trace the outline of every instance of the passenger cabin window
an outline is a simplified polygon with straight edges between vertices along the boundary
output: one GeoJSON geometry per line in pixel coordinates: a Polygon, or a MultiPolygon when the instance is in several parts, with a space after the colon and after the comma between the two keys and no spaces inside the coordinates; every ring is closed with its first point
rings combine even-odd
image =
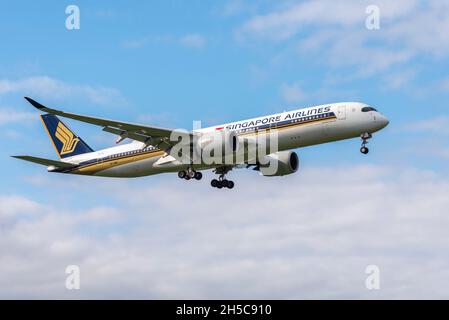
{"type": "Polygon", "coordinates": [[[363,112],[374,111],[378,111],[374,108],[370,107],[364,107],[360,110],[363,112]]]}

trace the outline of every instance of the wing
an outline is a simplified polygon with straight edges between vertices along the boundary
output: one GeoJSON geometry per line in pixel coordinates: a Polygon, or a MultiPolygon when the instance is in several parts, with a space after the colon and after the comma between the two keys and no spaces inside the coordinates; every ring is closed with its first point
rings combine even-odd
{"type": "Polygon", "coordinates": [[[75,166],[73,165],[75,164],[64,162],[47,159],[29,156],[13,156],[11,157],[15,158],[35,163],[46,166],[53,166],[59,168],[67,168],[75,166]]]}
{"type": "Polygon", "coordinates": [[[177,130],[144,125],[118,121],[99,118],[70,113],[46,107],[32,99],[28,97],[25,97],[26,100],[39,110],[56,115],[100,126],[102,126],[104,131],[119,135],[121,138],[117,141],[128,138],[142,142],[148,145],[152,145],[157,146],[164,150],[168,149],[173,145],[177,143],[177,141],[172,143],[170,140],[171,135],[174,134],[177,136],[188,134],[192,138],[193,133],[177,129],[177,130]]]}

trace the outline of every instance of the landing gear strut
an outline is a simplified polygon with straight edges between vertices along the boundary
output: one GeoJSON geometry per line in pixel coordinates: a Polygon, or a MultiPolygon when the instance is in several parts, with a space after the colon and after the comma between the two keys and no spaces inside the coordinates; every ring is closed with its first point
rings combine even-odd
{"type": "Polygon", "coordinates": [[[368,154],[369,150],[366,146],[366,145],[368,142],[368,140],[372,138],[372,135],[369,133],[364,133],[362,134],[361,135],[362,142],[361,146],[360,151],[362,154],[368,154]]]}
{"type": "Polygon", "coordinates": [[[200,180],[202,179],[202,173],[198,171],[196,171],[190,168],[186,169],[188,170],[183,170],[178,172],[178,177],[182,179],[189,180],[191,179],[200,180]]]}

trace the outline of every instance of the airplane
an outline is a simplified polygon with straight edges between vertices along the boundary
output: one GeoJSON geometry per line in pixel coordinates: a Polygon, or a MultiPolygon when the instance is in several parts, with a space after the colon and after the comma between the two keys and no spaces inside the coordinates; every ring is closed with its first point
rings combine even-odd
{"type": "Polygon", "coordinates": [[[47,107],[28,97],[24,97],[28,102],[43,113],[40,117],[58,155],[61,160],[53,160],[30,156],[14,156],[12,157],[46,166],[49,172],[108,177],[138,177],[164,173],[178,173],[179,178],[187,180],[201,180],[203,170],[212,170],[219,178],[211,180],[211,186],[220,189],[224,188],[233,189],[234,182],[226,179],[226,173],[237,168],[253,168],[265,176],[281,176],[295,173],[299,167],[299,157],[292,149],[358,137],[361,139],[360,153],[366,154],[370,151],[366,146],[373,133],[382,129],[389,124],[388,118],[368,104],[357,102],[341,102],[315,106],[189,131],[165,128],[105,119],[71,113],[47,107]],[[118,135],[117,144],[128,138],[132,142],[96,151],[59,119],[57,116],[76,120],[102,127],[103,131],[118,135]],[[274,152],[261,143],[259,137],[276,136],[276,148],[274,152]],[[210,161],[217,151],[218,159],[231,154],[231,161],[210,161]],[[272,153],[250,154],[248,146],[252,146],[258,152],[262,149],[272,153]],[[192,161],[195,149],[203,152],[198,161],[192,161]],[[209,157],[203,156],[206,149],[212,145],[214,150],[209,157]],[[239,150],[243,150],[244,157],[238,159],[235,155],[239,150]],[[188,137],[186,142],[178,137],[188,137]],[[272,169],[267,163],[275,164],[272,169]]]}

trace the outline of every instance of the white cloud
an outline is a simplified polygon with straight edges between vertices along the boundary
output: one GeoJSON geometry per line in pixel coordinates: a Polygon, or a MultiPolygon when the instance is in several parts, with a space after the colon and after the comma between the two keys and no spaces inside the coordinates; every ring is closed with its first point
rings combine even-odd
{"type": "Polygon", "coordinates": [[[407,131],[424,132],[431,134],[436,134],[437,136],[444,135],[449,135],[449,116],[438,116],[436,117],[422,120],[410,123],[404,126],[407,131]]]}
{"type": "MultiPolygon", "coordinates": [[[[173,175],[148,178],[143,181],[94,180],[90,177],[78,177],[89,183],[71,189],[78,199],[86,193],[97,195],[97,199],[112,193],[116,195],[121,208],[95,206],[85,211],[61,210],[57,197],[32,219],[18,218],[1,225],[0,242],[0,296],[6,298],[247,298],[448,298],[449,290],[440,284],[449,281],[449,260],[444,253],[449,249],[446,239],[449,220],[447,213],[449,185],[448,177],[411,168],[394,168],[366,165],[353,167],[309,167],[294,175],[281,178],[265,178],[248,171],[231,172],[231,177],[238,183],[233,191],[212,189],[206,183],[180,181],[173,175]],[[69,263],[81,266],[81,291],[66,291],[64,269],[69,263]],[[365,290],[365,267],[369,264],[379,265],[381,272],[381,290],[376,292],[365,290]]],[[[7,212],[28,211],[21,198],[17,209],[9,209],[16,200],[6,197],[0,198],[0,208],[7,212]]],[[[68,179],[64,176],[52,176],[62,183],[68,179]]]]}
{"type": "MultiPolygon", "coordinates": [[[[441,165],[445,166],[449,157],[449,147],[446,142],[448,133],[448,130],[441,131],[438,137],[434,134],[425,135],[425,131],[420,130],[416,130],[410,129],[412,131],[418,132],[421,134],[412,138],[414,143],[410,144],[403,148],[401,152],[405,158],[421,159],[427,163],[430,163],[430,165],[440,163],[441,165]]],[[[437,130],[431,129],[426,133],[432,133],[437,130]]],[[[406,130],[409,130],[409,128],[406,127],[406,130]]]]}
{"type": "Polygon", "coordinates": [[[10,108],[4,107],[0,107],[0,126],[12,123],[21,123],[33,121],[36,119],[36,114],[31,112],[26,112],[17,110],[10,108]]]}
{"type": "Polygon", "coordinates": [[[40,205],[33,201],[21,196],[0,196],[0,223],[4,223],[5,219],[14,217],[19,214],[24,213],[28,214],[33,213],[41,209],[43,209],[40,205]]]}
{"type": "Polygon", "coordinates": [[[125,100],[119,91],[116,89],[100,86],[93,86],[72,84],[46,76],[34,76],[16,80],[4,79],[0,79],[0,95],[3,95],[13,93],[20,93],[23,95],[44,97],[54,99],[72,98],[81,99],[86,99],[93,103],[101,105],[115,105],[125,103],[125,100]]]}
{"type": "Polygon", "coordinates": [[[287,84],[283,83],[280,89],[281,95],[284,100],[289,103],[295,103],[299,102],[304,101],[305,97],[305,95],[299,84],[300,83],[287,84]]]}
{"type": "Polygon", "coordinates": [[[238,39],[246,41],[256,40],[295,43],[298,49],[296,53],[302,56],[312,55],[317,63],[321,61],[335,67],[346,66],[355,66],[357,76],[370,76],[376,73],[386,72],[395,66],[401,66],[419,55],[426,55],[436,59],[449,56],[449,34],[440,31],[449,29],[449,6],[438,1],[411,1],[407,0],[393,1],[365,1],[353,0],[341,2],[329,0],[318,0],[289,5],[283,5],[265,14],[250,17],[237,31],[238,39]],[[373,4],[378,5],[380,9],[380,30],[370,31],[365,28],[366,6],[373,4]]]}
{"type": "Polygon", "coordinates": [[[414,78],[416,74],[416,70],[410,69],[408,70],[402,70],[397,72],[393,72],[385,76],[384,81],[386,87],[390,89],[397,89],[405,86],[411,82],[414,78]]]}
{"type": "Polygon", "coordinates": [[[205,45],[206,41],[205,37],[203,35],[195,33],[191,33],[193,34],[187,34],[180,38],[180,43],[185,46],[187,47],[194,48],[201,48],[205,45]]]}
{"type": "MultiPolygon", "coordinates": [[[[365,25],[364,23],[367,16],[365,10],[367,6],[374,3],[371,1],[365,1],[353,0],[341,2],[329,0],[320,0],[310,1],[311,0],[278,9],[266,14],[254,16],[244,23],[240,31],[244,35],[252,35],[281,40],[290,38],[308,26],[317,26],[324,27],[328,26],[337,27],[351,27],[359,25],[363,29],[365,25]]],[[[417,1],[402,0],[393,2],[385,0],[386,1],[376,1],[375,4],[379,6],[381,11],[381,21],[385,20],[390,21],[406,15],[413,11],[417,6],[417,1]]]]}

